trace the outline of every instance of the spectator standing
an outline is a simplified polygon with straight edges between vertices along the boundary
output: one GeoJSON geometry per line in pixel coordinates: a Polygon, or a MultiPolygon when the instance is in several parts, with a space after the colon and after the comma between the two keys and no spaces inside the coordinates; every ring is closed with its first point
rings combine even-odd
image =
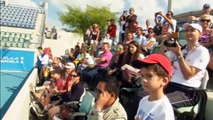
{"type": "Polygon", "coordinates": [[[160,54],[152,54],[144,59],[140,59],[133,62],[133,66],[140,68],[140,74],[142,77],[142,81],[141,81],[143,88],[149,95],[144,97],[140,100],[139,105],[137,112],[135,116],[135,120],[148,120],[146,119],[155,120],[174,120],[174,114],[173,109],[169,100],[165,94],[164,95],[164,90],[171,78],[172,72],[172,67],[171,63],[168,58],[160,54]]]}
{"type": "Polygon", "coordinates": [[[174,18],[173,20],[173,13],[172,11],[168,11],[166,15],[162,15],[164,14],[160,11],[156,13],[155,14],[155,23],[162,27],[162,30],[161,35],[157,36],[156,35],[156,39],[159,43],[163,40],[167,39],[171,36],[172,36],[173,33],[176,32],[176,28],[177,22],[174,18]],[[164,18],[164,21],[161,23],[159,22],[157,16],[158,18],[158,14],[159,15],[164,18]]]}
{"type": "Polygon", "coordinates": [[[135,15],[135,11],[134,8],[130,8],[129,11],[130,14],[127,16],[125,26],[125,31],[126,35],[125,38],[127,36],[129,32],[134,33],[135,33],[137,26],[138,28],[137,15],[135,15]]]}
{"type": "Polygon", "coordinates": [[[41,78],[38,84],[36,85],[38,86],[42,86],[45,81],[47,80],[48,76],[49,66],[48,66],[50,58],[51,58],[51,53],[50,49],[45,48],[43,52],[40,50],[39,51],[38,58],[40,62],[41,60],[40,78],[41,78]]]}
{"type": "Polygon", "coordinates": [[[115,42],[116,34],[116,30],[117,28],[115,24],[115,20],[113,19],[111,19],[110,22],[110,24],[107,29],[107,35],[108,33],[110,37],[109,37],[112,41],[112,45],[116,44],[113,42],[115,42]]]}
{"type": "Polygon", "coordinates": [[[54,25],[52,29],[51,27],[51,39],[57,39],[57,30],[54,25]]]}
{"type": "Polygon", "coordinates": [[[121,17],[120,15],[119,23],[120,27],[119,36],[119,42],[123,43],[125,38],[125,18],[123,14],[121,17]]]}

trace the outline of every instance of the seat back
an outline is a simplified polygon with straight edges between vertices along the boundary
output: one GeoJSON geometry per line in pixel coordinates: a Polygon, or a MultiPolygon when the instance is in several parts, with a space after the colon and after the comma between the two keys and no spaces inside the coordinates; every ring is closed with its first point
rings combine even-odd
{"type": "Polygon", "coordinates": [[[80,104],[81,103],[83,99],[86,94],[86,89],[84,88],[83,94],[81,96],[79,100],[80,104]]]}
{"type": "Polygon", "coordinates": [[[198,103],[194,106],[182,107],[174,110],[178,112],[179,113],[190,112],[194,113],[193,114],[194,119],[196,116],[196,118],[201,117],[201,119],[204,115],[203,116],[205,108],[207,99],[207,96],[205,90],[209,79],[209,75],[207,70],[205,70],[204,76],[201,81],[201,83],[200,90],[198,90],[199,94],[198,93],[199,98],[198,103]]]}
{"type": "Polygon", "coordinates": [[[84,113],[88,114],[90,110],[94,103],[95,99],[93,95],[89,92],[86,92],[82,99],[82,101],[80,105],[79,112],[86,112],[84,113]]]}
{"type": "Polygon", "coordinates": [[[202,89],[206,89],[207,84],[209,79],[209,75],[207,70],[205,70],[204,76],[202,80],[201,79],[201,84],[200,88],[202,89]]]}

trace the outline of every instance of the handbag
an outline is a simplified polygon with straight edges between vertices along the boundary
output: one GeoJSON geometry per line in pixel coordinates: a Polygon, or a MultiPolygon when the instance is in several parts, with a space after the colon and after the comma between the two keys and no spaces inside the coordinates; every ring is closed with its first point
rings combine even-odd
{"type": "Polygon", "coordinates": [[[77,110],[79,106],[75,105],[76,104],[66,105],[65,103],[65,105],[61,107],[59,114],[59,118],[63,120],[68,120],[69,119],[69,115],[74,113],[78,111],[77,110]]]}
{"type": "Polygon", "coordinates": [[[132,77],[136,77],[137,75],[137,73],[133,71],[131,71],[127,69],[126,69],[122,71],[122,80],[127,83],[132,84],[132,77]]]}

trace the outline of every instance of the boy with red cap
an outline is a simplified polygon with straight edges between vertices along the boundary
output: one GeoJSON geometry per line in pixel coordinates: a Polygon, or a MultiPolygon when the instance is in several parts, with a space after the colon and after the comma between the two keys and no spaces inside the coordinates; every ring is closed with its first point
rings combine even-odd
{"type": "Polygon", "coordinates": [[[136,116],[135,117],[136,120],[148,120],[146,119],[153,120],[174,120],[174,116],[173,109],[167,97],[163,92],[165,87],[166,87],[170,80],[172,73],[172,68],[171,63],[168,58],[160,54],[151,54],[151,55],[143,59],[138,59],[140,60],[133,61],[132,65],[135,67],[140,68],[140,74],[142,78],[142,85],[144,89],[149,95],[142,98],[140,101],[136,116]]]}

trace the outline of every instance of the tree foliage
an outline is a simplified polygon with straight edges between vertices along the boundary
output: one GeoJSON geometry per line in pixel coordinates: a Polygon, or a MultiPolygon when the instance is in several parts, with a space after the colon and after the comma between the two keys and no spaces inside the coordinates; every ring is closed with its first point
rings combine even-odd
{"type": "Polygon", "coordinates": [[[69,26],[69,29],[73,32],[80,33],[82,34],[86,32],[86,31],[89,27],[90,26],[95,23],[100,25],[101,29],[103,30],[106,25],[106,20],[109,19],[115,19],[116,17],[116,13],[111,12],[109,8],[107,6],[99,7],[101,8],[94,7],[87,5],[86,10],[84,11],[81,10],[80,7],[75,7],[67,5],[66,4],[67,12],[61,13],[59,13],[59,18],[61,22],[65,25],[69,26]]]}

